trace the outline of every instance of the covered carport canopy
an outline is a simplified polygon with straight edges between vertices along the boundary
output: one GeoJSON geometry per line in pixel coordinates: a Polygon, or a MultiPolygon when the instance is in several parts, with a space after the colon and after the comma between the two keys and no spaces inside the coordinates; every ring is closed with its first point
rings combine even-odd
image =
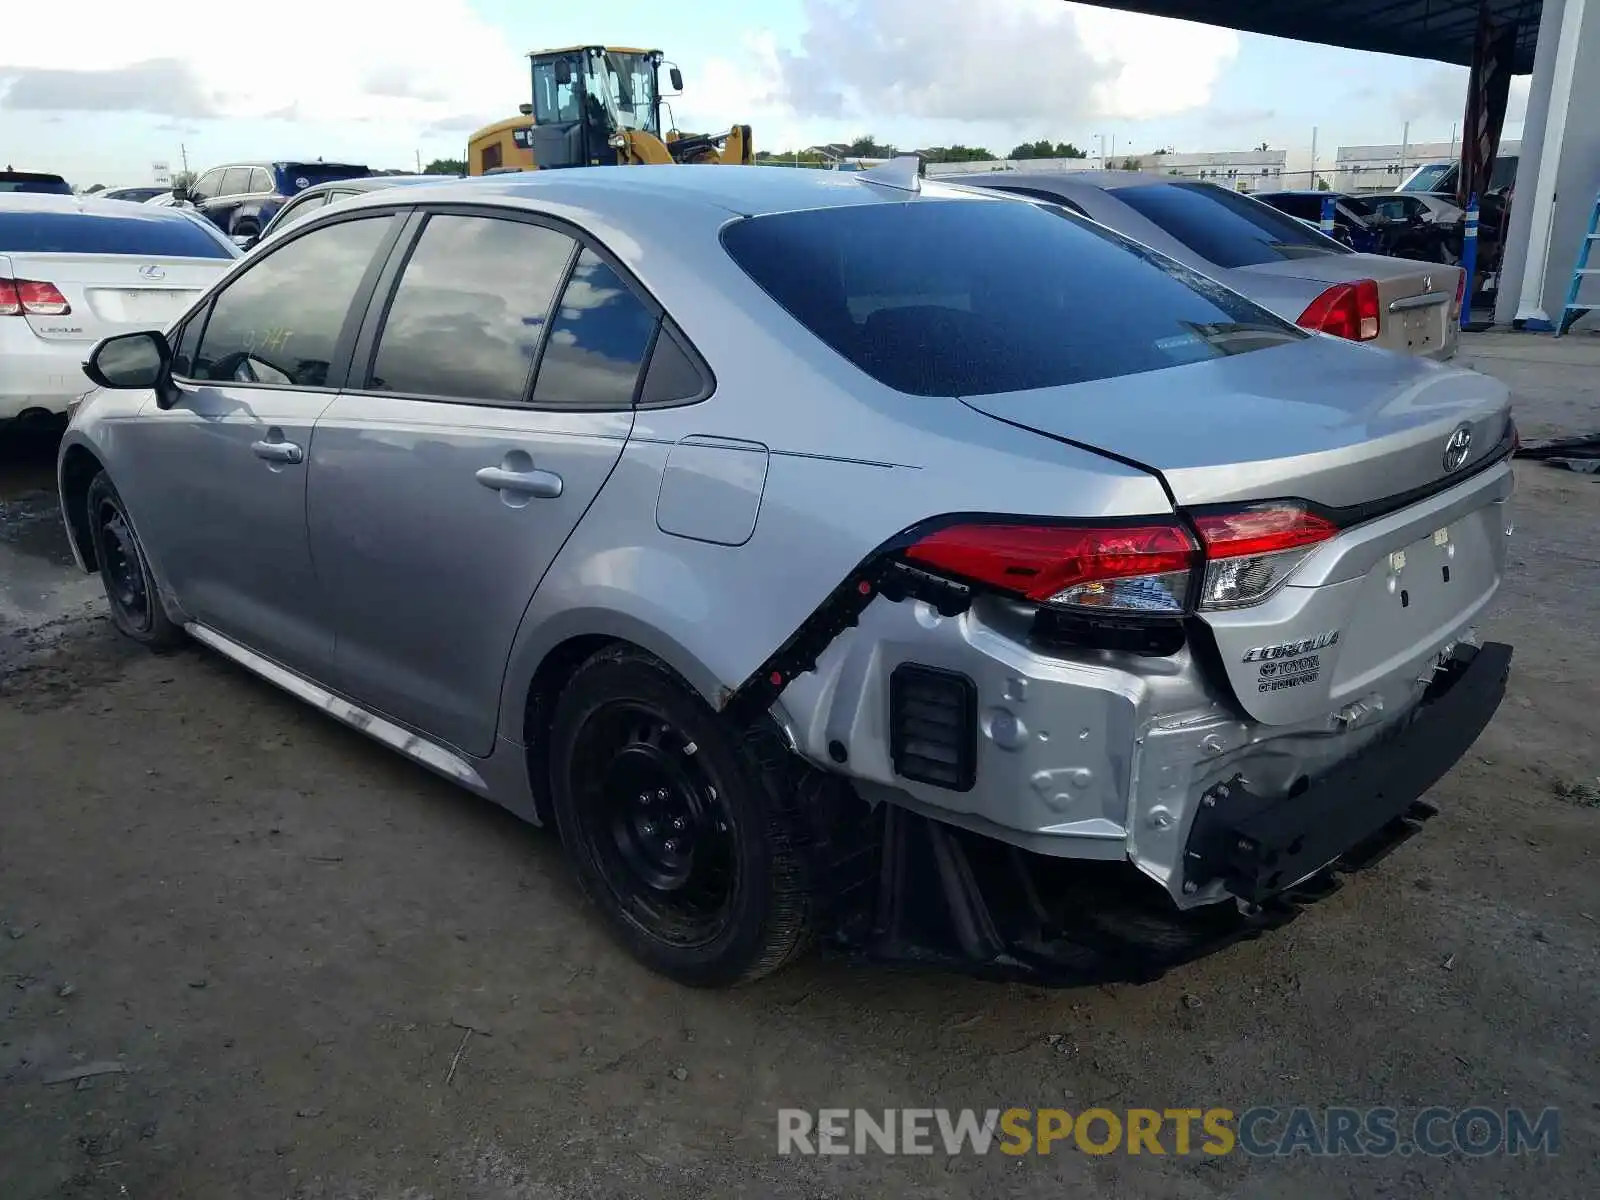
{"type": "MultiPolygon", "coordinates": [[[[1078,0],[1093,5],[1193,21],[1284,38],[1471,66],[1481,0],[1078,0]]],[[[1518,21],[1513,74],[1531,74],[1543,0],[1488,0],[1492,21],[1518,21]]]]}
{"type": "Polygon", "coordinates": [[[1532,329],[1549,329],[1575,308],[1600,309],[1600,295],[1586,301],[1567,295],[1569,281],[1580,281],[1572,266],[1600,190],[1600,102],[1600,73],[1581,66],[1600,61],[1600,0],[1077,0],[1086,4],[1197,22],[1300,41],[1461,65],[1483,71],[1463,93],[1464,112],[1473,92],[1462,140],[1464,157],[1475,127],[1474,169],[1491,156],[1497,118],[1481,116],[1503,102],[1509,75],[1532,75],[1514,193],[1498,276],[1508,285],[1497,289],[1496,319],[1532,329]],[[1476,65],[1480,23],[1491,34],[1476,65]]]}

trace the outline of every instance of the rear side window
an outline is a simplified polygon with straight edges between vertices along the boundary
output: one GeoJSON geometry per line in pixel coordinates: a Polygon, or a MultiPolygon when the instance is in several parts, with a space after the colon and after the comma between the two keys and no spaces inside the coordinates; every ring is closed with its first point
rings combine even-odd
{"type": "Polygon", "coordinates": [[[244,167],[228,168],[223,177],[221,188],[219,195],[224,197],[244,194],[250,192],[251,169],[244,167]]]}
{"type": "Polygon", "coordinates": [[[1304,335],[1242,297],[1150,250],[1064,210],[1001,201],[924,199],[908,204],[863,204],[757,217],[735,222],[724,230],[724,244],[736,262],[806,328],[873,378],[903,392],[921,395],[979,395],[1065,385],[1138,373],[1278,344],[1304,335]]]}
{"type": "Polygon", "coordinates": [[[558,287],[576,246],[572,238],[549,228],[524,222],[472,216],[437,215],[430,217],[404,269],[379,337],[368,386],[372,390],[500,404],[524,401],[533,360],[558,287]]]}
{"type": "Polygon", "coordinates": [[[1227,269],[1350,251],[1273,206],[1229,190],[1202,183],[1177,183],[1116,188],[1111,194],[1203,258],[1227,269]]]}
{"type": "Polygon", "coordinates": [[[281,245],[228,283],[217,295],[191,365],[191,378],[222,383],[253,383],[292,387],[322,387],[328,385],[328,374],[352,303],[375,254],[388,235],[393,217],[386,215],[328,224],[281,245]]]}
{"type": "Polygon", "coordinates": [[[228,249],[196,222],[182,216],[153,210],[148,213],[130,205],[127,216],[79,212],[0,212],[0,253],[118,254],[147,257],[162,256],[220,259],[235,257],[228,249]]]}
{"type": "Polygon", "coordinates": [[[540,407],[625,408],[631,405],[640,368],[654,332],[655,318],[612,268],[590,249],[582,251],[561,300],[541,362],[532,402],[540,407]]]}

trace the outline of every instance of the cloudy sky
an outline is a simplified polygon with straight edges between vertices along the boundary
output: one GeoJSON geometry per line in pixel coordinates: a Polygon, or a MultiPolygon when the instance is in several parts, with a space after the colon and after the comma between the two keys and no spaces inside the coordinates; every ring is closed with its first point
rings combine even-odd
{"type": "MultiPolygon", "coordinates": [[[[71,5],[27,4],[7,13],[0,49],[0,157],[18,167],[62,172],[79,185],[145,182],[156,160],[200,168],[225,160],[318,157],[396,168],[462,153],[468,131],[513,112],[530,92],[524,53],[538,46],[602,42],[660,47],[684,69],[687,93],[674,103],[678,127],[697,131],[752,123],[758,148],[780,149],[867,134],[903,146],[961,143],[1004,151],[1021,141],[1045,137],[1095,149],[1102,134],[1119,153],[1282,146],[1302,168],[1315,125],[1323,163],[1339,143],[1398,142],[1409,118],[1412,141],[1448,139],[1465,101],[1465,69],[1296,43],[1048,0],[696,0],[692,3],[591,0],[586,5],[512,0],[432,0],[410,11],[370,0],[274,0],[245,23],[161,0],[75,0],[71,5]]],[[[1517,136],[1524,79],[1519,81],[1505,135],[1517,136]]]]}

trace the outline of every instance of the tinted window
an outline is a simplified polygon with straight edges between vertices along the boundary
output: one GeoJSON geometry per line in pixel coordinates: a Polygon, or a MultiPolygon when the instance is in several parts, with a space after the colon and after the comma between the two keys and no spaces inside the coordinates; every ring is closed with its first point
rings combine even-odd
{"type": "Polygon", "coordinates": [[[222,169],[213,169],[202,174],[191,187],[190,191],[203,198],[213,198],[220,194],[224,173],[222,169]]]}
{"type": "Polygon", "coordinates": [[[1260,198],[1262,202],[1292,216],[1305,220],[1320,220],[1322,200],[1316,196],[1292,193],[1265,194],[1260,198]]]}
{"type": "Polygon", "coordinates": [[[173,345],[174,352],[172,366],[172,373],[182,378],[192,378],[193,362],[209,305],[194,314],[176,335],[173,345]]]}
{"type": "Polygon", "coordinates": [[[582,251],[563,295],[540,366],[533,401],[539,405],[570,405],[586,407],[626,407],[631,404],[640,367],[654,331],[655,319],[614,270],[590,250],[582,251]]]}
{"type": "Polygon", "coordinates": [[[405,267],[384,324],[369,378],[371,389],[500,403],[524,400],[530,369],[553,299],[575,245],[570,238],[551,229],[521,222],[462,216],[432,216],[405,267]]]}
{"type": "Polygon", "coordinates": [[[371,172],[366,166],[346,164],[308,163],[280,163],[276,171],[278,190],[285,195],[292,195],[317,184],[370,176],[371,172]]]}
{"type": "Polygon", "coordinates": [[[246,167],[228,168],[223,177],[219,196],[233,196],[247,193],[250,189],[251,169],[246,167]]]}
{"type": "Polygon", "coordinates": [[[1136,373],[1276,344],[1302,336],[1271,314],[1172,260],[1059,208],[989,201],[923,200],[907,204],[864,204],[750,218],[727,227],[723,241],[736,261],[802,324],[869,375],[904,392],[923,395],[973,395],[1056,386],[1136,373]]]}
{"type": "Polygon", "coordinates": [[[233,254],[196,222],[176,214],[163,214],[158,210],[143,212],[130,204],[127,216],[68,212],[0,211],[0,251],[84,254],[120,254],[146,256],[174,256],[212,259],[233,258],[233,254]]]}
{"type": "Polygon", "coordinates": [[[1344,247],[1271,206],[1227,189],[1201,183],[1175,183],[1128,187],[1113,190],[1111,194],[1209,262],[1227,269],[1347,251],[1344,247]]]}
{"type": "Polygon", "coordinates": [[[1087,216],[1085,210],[1077,203],[1067,198],[1055,195],[1045,190],[1023,187],[1005,186],[994,189],[1016,195],[1027,197],[1063,207],[1081,216],[1087,216]]]}
{"type": "Polygon", "coordinates": [[[16,172],[0,172],[0,193],[72,194],[71,186],[59,176],[38,173],[16,172]]]}
{"type": "Polygon", "coordinates": [[[392,217],[382,216],[331,224],[265,253],[264,257],[218,293],[193,366],[192,379],[323,387],[351,303],[374,254],[388,232],[392,217]]]}
{"type": "Polygon", "coordinates": [[[651,357],[639,398],[640,405],[663,405],[698,399],[707,392],[708,381],[695,361],[683,345],[670,322],[663,321],[651,357]]]}
{"type": "Polygon", "coordinates": [[[279,219],[273,223],[274,233],[311,214],[329,202],[328,193],[314,193],[313,195],[299,199],[291,203],[282,210],[279,219]]]}
{"type": "Polygon", "coordinates": [[[271,175],[266,169],[260,167],[252,169],[249,180],[249,191],[253,193],[269,193],[273,191],[273,183],[271,175]]]}

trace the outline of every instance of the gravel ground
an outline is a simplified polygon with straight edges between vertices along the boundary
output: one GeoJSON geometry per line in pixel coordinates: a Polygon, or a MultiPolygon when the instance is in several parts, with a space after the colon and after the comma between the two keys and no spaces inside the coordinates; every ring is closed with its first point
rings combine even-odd
{"type": "Polygon", "coordinates": [[[1053,1196],[1164,1198],[1600,1195],[1600,888],[1599,693],[1593,661],[1600,585],[1600,479],[1521,464],[1514,572],[1485,634],[1517,645],[1510,697],[1488,732],[1431,797],[1444,811],[1421,836],[1286,929],[1144,986],[1052,992],[813,959],[771,981],[731,993],[688,992],[649,975],[611,946],[570,882],[553,838],[439,781],[198,648],[156,659],[118,640],[50,550],[48,452],[13,457],[0,476],[0,1193],[5,1199],[246,1197],[484,1200],[594,1196],[1053,1196]],[[1060,1147],[1048,1157],[778,1156],[778,1107],[1249,1107],[1268,1104],[1560,1108],[1562,1152],[1555,1158],[1096,1157],[1060,1147]],[[106,1072],[50,1083],[72,1069],[106,1072]],[[53,554],[55,575],[30,575],[53,554]]]}

